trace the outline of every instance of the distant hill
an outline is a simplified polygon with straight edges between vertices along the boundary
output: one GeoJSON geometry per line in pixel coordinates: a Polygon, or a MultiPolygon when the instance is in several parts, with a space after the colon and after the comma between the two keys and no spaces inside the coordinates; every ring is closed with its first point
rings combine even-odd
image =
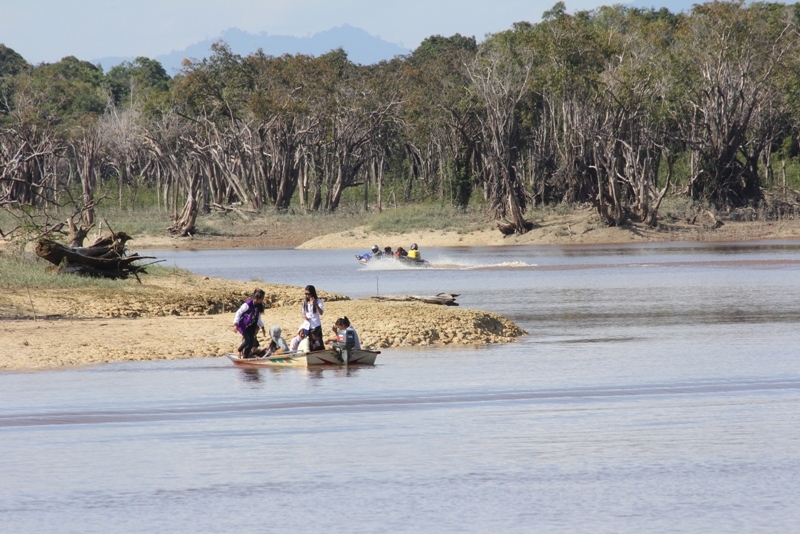
{"type": "MultiPolygon", "coordinates": [[[[340,47],[346,51],[350,60],[363,65],[376,63],[382,60],[388,60],[398,55],[408,54],[410,51],[396,44],[385,41],[368,33],[364,30],[347,25],[344,25],[306,37],[299,37],[276,35],[270,35],[265,32],[251,34],[235,28],[229,29],[216,38],[202,41],[189,46],[183,50],[175,51],[152,58],[159,61],[170,76],[175,75],[181,67],[184,58],[202,59],[210,54],[211,44],[219,40],[224,40],[235,54],[247,55],[261,48],[266,54],[275,56],[299,53],[316,56],[323,54],[340,47]]],[[[91,61],[101,64],[105,72],[124,61],[133,61],[136,57],[105,57],[91,61]]]]}

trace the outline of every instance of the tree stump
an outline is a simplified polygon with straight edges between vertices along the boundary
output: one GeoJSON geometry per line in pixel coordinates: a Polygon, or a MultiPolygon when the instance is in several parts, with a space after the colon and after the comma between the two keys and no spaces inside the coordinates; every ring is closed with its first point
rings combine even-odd
{"type": "MultiPolygon", "coordinates": [[[[77,274],[87,276],[117,279],[125,279],[132,275],[138,279],[138,273],[146,273],[145,266],[133,264],[138,261],[145,259],[156,259],[149,256],[140,256],[136,253],[128,255],[125,249],[125,243],[132,238],[123,232],[112,233],[107,236],[99,239],[89,247],[68,247],[52,240],[47,238],[40,238],[35,247],[35,251],[38,256],[57,266],[60,273],[77,274]]],[[[73,238],[73,244],[77,241],[73,238]]]]}

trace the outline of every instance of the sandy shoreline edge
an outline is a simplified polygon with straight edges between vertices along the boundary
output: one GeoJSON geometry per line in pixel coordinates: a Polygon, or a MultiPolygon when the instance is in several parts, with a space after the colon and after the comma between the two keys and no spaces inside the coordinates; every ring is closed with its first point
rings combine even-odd
{"type": "MultiPolygon", "coordinates": [[[[127,284],[116,291],[81,290],[42,290],[31,294],[24,290],[7,290],[0,295],[0,370],[25,370],[126,361],[219,357],[234,350],[242,338],[230,329],[235,310],[258,285],[267,292],[264,321],[267,326],[279,325],[285,339],[291,339],[300,323],[300,300],[304,291],[300,287],[240,282],[184,274],[176,280],[143,277],[142,285],[127,284]]],[[[351,300],[346,296],[319,291],[327,309],[322,320],[326,333],[337,317],[346,315],[358,329],[363,346],[376,348],[420,346],[439,344],[477,345],[513,341],[525,332],[506,318],[495,313],[414,302],[378,302],[367,299],[351,300]]]]}

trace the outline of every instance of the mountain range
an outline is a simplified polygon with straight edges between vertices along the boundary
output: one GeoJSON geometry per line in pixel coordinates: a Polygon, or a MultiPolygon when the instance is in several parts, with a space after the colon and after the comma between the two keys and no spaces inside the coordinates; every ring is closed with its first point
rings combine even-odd
{"type": "MultiPolygon", "coordinates": [[[[340,47],[346,51],[350,60],[356,63],[364,65],[372,64],[412,52],[398,44],[388,42],[361,29],[346,24],[305,37],[299,37],[284,35],[271,35],[264,32],[252,34],[236,28],[229,29],[221,33],[218,37],[197,42],[181,50],[177,50],[152,58],[160,62],[170,76],[174,75],[180,70],[184,59],[201,59],[209,56],[211,46],[214,42],[222,40],[228,44],[235,54],[247,55],[261,49],[268,55],[279,56],[285,54],[303,54],[318,56],[340,47]]],[[[642,8],[668,8],[672,13],[689,12],[695,3],[703,3],[705,0],[633,0],[627,6],[642,8]]],[[[106,72],[112,67],[126,61],[133,61],[136,57],[104,57],[91,61],[96,64],[100,64],[106,72]]]]}
{"type": "MultiPolygon", "coordinates": [[[[365,65],[391,59],[398,55],[409,54],[409,50],[397,44],[388,42],[365,31],[345,24],[307,37],[298,37],[282,35],[270,35],[265,32],[254,34],[248,33],[237,28],[228,29],[218,37],[201,41],[185,48],[152,58],[159,61],[171,77],[180,70],[184,58],[201,59],[210,55],[210,48],[213,43],[221,40],[227,43],[234,54],[247,55],[261,49],[268,55],[278,56],[288,53],[318,56],[340,47],[346,51],[349,59],[355,63],[365,65]]],[[[135,57],[105,57],[91,61],[96,64],[100,64],[106,72],[111,68],[125,61],[133,61],[135,57]]]]}

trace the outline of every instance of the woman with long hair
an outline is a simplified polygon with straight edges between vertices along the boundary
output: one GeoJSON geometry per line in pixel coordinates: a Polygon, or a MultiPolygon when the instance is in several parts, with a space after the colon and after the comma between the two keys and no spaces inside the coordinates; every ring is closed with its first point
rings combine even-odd
{"type": "Polygon", "coordinates": [[[314,285],[307,285],[305,288],[305,296],[301,310],[301,314],[304,320],[308,323],[309,337],[314,340],[309,350],[321,350],[325,348],[322,339],[321,317],[324,313],[324,308],[323,301],[317,295],[314,285]],[[312,336],[313,332],[317,335],[312,336]]]}

